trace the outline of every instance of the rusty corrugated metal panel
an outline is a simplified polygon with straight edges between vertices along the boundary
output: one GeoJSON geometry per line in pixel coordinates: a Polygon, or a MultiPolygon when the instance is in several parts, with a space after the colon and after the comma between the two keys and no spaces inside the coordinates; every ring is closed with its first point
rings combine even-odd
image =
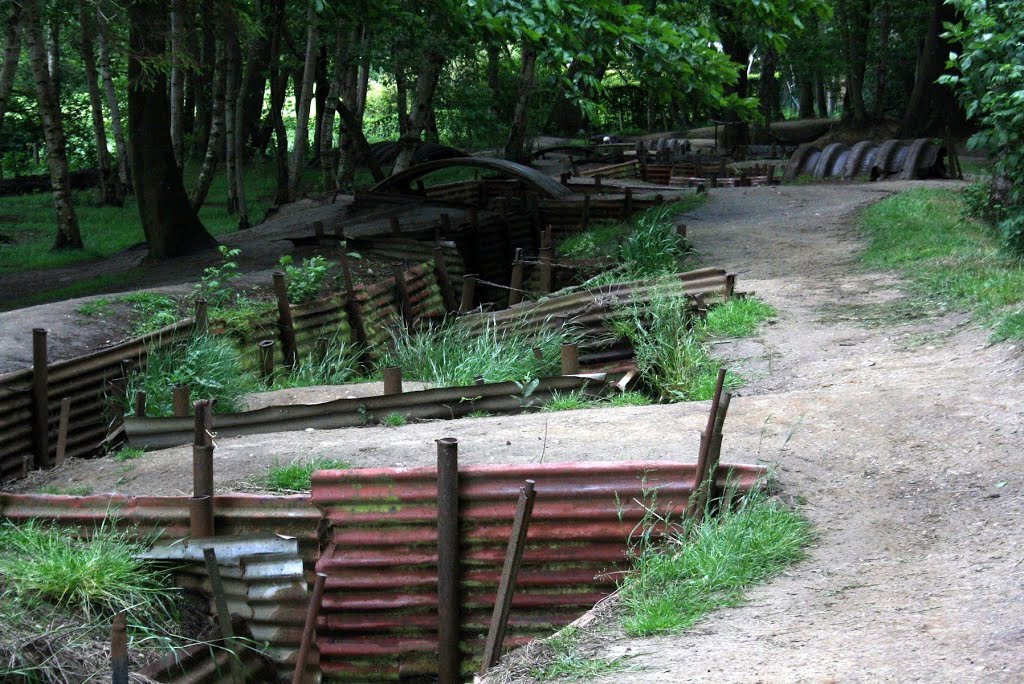
{"type": "MultiPolygon", "coordinates": [[[[332,429],[357,426],[383,419],[389,413],[398,412],[411,419],[450,419],[464,416],[474,411],[507,412],[540,405],[551,398],[552,393],[587,390],[596,393],[603,389],[604,375],[563,376],[541,379],[530,397],[523,397],[521,387],[513,381],[464,387],[442,388],[352,399],[341,399],[316,404],[275,406],[239,413],[215,414],[214,425],[219,437],[227,437],[308,429],[332,429]]],[[[127,417],[125,423],[126,431],[131,444],[148,449],[159,449],[188,443],[194,432],[193,418],[158,417],[127,417]]]]}
{"type": "Polygon", "coordinates": [[[391,193],[412,194],[412,183],[430,173],[448,168],[478,168],[496,173],[522,182],[542,195],[554,198],[569,196],[569,191],[556,181],[536,170],[507,160],[487,157],[465,157],[452,159],[432,161],[416,165],[402,172],[393,175],[369,189],[371,193],[391,193]]]}
{"type": "Polygon", "coordinates": [[[912,140],[889,140],[879,145],[869,140],[861,141],[849,148],[844,143],[832,143],[821,149],[811,143],[799,146],[788,162],[784,176],[784,180],[792,180],[802,174],[810,174],[817,178],[832,178],[841,177],[847,180],[868,177],[872,180],[894,176],[904,180],[923,178],[945,177],[944,159],[946,154],[944,144],[927,138],[912,140]]]}
{"type": "MultiPolygon", "coordinates": [[[[537,495],[505,645],[518,644],[571,622],[614,588],[615,573],[625,568],[628,539],[637,534],[647,506],[654,505],[661,514],[679,515],[685,508],[695,474],[694,465],[665,462],[629,462],[479,466],[463,467],[459,474],[463,565],[463,609],[462,644],[468,658],[478,657],[489,619],[519,489],[525,479],[535,480],[537,495]]],[[[329,576],[319,624],[318,641],[325,680],[379,681],[434,673],[436,642],[436,468],[321,471],[313,475],[312,498],[331,522],[330,545],[317,567],[329,576]]],[[[721,466],[717,480],[723,487],[727,480],[744,491],[752,487],[766,472],[760,466],[721,466]]]]}

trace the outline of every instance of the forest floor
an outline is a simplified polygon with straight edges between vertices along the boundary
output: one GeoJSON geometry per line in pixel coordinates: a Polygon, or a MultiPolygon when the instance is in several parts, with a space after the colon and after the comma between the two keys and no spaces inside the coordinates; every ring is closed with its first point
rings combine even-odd
{"type": "MultiPolygon", "coordinates": [[[[918,681],[1015,682],[1024,680],[1024,496],[1024,405],[1022,401],[1024,357],[1020,343],[994,343],[963,314],[922,309],[895,274],[866,271],[857,260],[865,244],[855,224],[859,208],[922,182],[873,184],[781,186],[711,190],[711,201],[684,219],[703,262],[737,273],[739,290],[752,291],[780,312],[757,338],[717,345],[717,353],[749,381],[733,400],[725,430],[724,461],[771,464],[783,497],[799,505],[815,527],[816,539],[806,560],[751,592],[744,606],[716,611],[684,634],[630,639],[619,629],[614,605],[586,629],[579,650],[604,657],[627,656],[629,669],[590,682],[839,682],[918,681]]],[[[463,463],[640,459],[693,460],[707,412],[707,402],[426,422],[408,425],[266,435],[218,440],[216,475],[218,490],[253,489],[271,465],[323,455],[359,466],[430,464],[435,458],[433,439],[457,436],[463,463]]],[[[52,482],[103,491],[154,494],[187,493],[191,451],[181,448],[147,454],[132,461],[76,461],[18,483],[23,492],[52,482]]]]}

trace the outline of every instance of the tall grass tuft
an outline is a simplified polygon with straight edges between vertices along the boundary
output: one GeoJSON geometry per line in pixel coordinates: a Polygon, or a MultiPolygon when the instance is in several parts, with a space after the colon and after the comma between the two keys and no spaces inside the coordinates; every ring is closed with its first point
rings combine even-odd
{"type": "MultiPolygon", "coordinates": [[[[685,298],[668,294],[655,294],[645,306],[634,305],[625,309],[613,325],[615,332],[630,339],[635,352],[636,367],[644,381],[661,401],[700,401],[712,398],[720,364],[710,357],[707,347],[696,333],[691,329],[689,312],[685,298]]],[[[725,379],[728,386],[739,385],[739,378],[731,374],[725,379]]]]}
{"type": "Polygon", "coordinates": [[[244,370],[240,353],[227,336],[196,336],[189,340],[156,350],[149,355],[146,368],[134,376],[129,385],[129,404],[137,391],[144,390],[147,394],[147,415],[168,416],[173,414],[172,394],[174,385],[188,383],[191,387],[191,396],[197,399],[217,399],[217,412],[235,412],[243,410],[245,394],[259,389],[255,377],[244,370]]]}
{"type": "Polygon", "coordinates": [[[403,329],[392,331],[393,347],[382,356],[381,366],[401,366],[405,377],[443,387],[472,385],[478,377],[487,382],[520,381],[560,374],[560,350],[563,343],[578,342],[579,335],[567,328],[554,330],[546,328],[534,333],[500,331],[489,325],[481,334],[470,336],[460,327],[447,323],[440,326],[411,335],[403,329]],[[533,349],[539,349],[541,359],[537,359],[533,349]]]}
{"type": "Polygon", "coordinates": [[[740,604],[745,589],[772,576],[803,557],[812,537],[810,523],[798,513],[756,491],[744,498],[737,509],[724,511],[719,517],[708,518],[685,534],[680,529],[663,544],[650,546],[634,558],[635,572],[626,576],[620,587],[620,597],[627,610],[622,623],[629,634],[638,636],[685,630],[713,609],[740,604]]]}
{"type": "Polygon", "coordinates": [[[756,333],[761,322],[767,319],[774,317],[777,313],[773,307],[753,297],[734,298],[709,310],[702,329],[704,333],[718,337],[748,337],[756,333]]]}
{"type": "Polygon", "coordinates": [[[98,613],[108,615],[127,609],[137,616],[143,614],[162,619],[171,614],[172,598],[175,593],[167,573],[156,569],[136,556],[145,550],[145,544],[135,540],[130,533],[105,526],[96,530],[89,539],[79,539],[63,529],[33,521],[17,524],[8,521],[0,525],[0,578],[11,599],[25,603],[42,600],[90,615],[98,613]]]}
{"type": "Polygon", "coordinates": [[[354,345],[348,344],[336,337],[327,347],[326,353],[320,355],[309,353],[300,356],[299,362],[295,368],[290,370],[282,368],[273,378],[273,389],[341,384],[351,381],[360,374],[360,350],[354,345]]]}
{"type": "Polygon", "coordinates": [[[308,492],[311,488],[311,476],[313,472],[320,470],[336,470],[349,468],[350,464],[338,460],[318,457],[311,460],[296,460],[286,464],[276,464],[270,468],[261,484],[268,490],[282,492],[308,492]]]}

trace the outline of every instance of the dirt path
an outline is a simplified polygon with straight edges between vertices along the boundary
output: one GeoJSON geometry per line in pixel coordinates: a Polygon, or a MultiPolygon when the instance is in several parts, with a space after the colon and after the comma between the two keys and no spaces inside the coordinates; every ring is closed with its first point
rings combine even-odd
{"type": "MultiPolygon", "coordinates": [[[[607,676],[600,682],[850,682],[909,681],[1024,682],[1024,535],[1021,530],[1024,445],[1020,344],[987,345],[985,333],[965,325],[964,315],[929,316],[908,306],[895,276],[862,271],[855,259],[863,244],[852,225],[857,209],[909,184],[892,183],[848,186],[803,186],[718,190],[704,208],[686,219],[692,240],[707,262],[737,271],[741,290],[751,290],[780,310],[779,319],[757,339],[717,347],[750,382],[731,405],[724,448],[725,460],[774,463],[783,495],[802,502],[819,535],[808,560],[751,593],[748,605],[715,613],[682,636],[629,640],[616,632],[614,619],[602,624],[601,655],[629,654],[634,670],[607,676]]],[[[434,438],[456,436],[465,463],[694,457],[706,403],[473,419],[405,426],[266,435],[218,442],[217,485],[228,489],[264,472],[269,463],[322,454],[360,465],[431,464],[434,438]]],[[[173,493],[187,489],[188,449],[172,449],[129,463],[75,463],[50,476],[55,482],[142,493],[173,493]]]]}
{"type": "MultiPolygon", "coordinates": [[[[743,285],[780,309],[779,321],[765,331],[760,364],[767,372],[732,403],[726,446],[751,442],[751,412],[774,423],[771,440],[778,444],[780,426],[792,430],[792,438],[782,450],[759,454],[776,465],[783,492],[802,501],[819,534],[809,559],[776,580],[753,591],[746,606],[714,613],[684,635],[628,640],[617,631],[615,618],[602,620],[594,638],[602,656],[630,655],[633,670],[593,681],[624,683],[697,681],[732,682],[1024,682],[1024,550],[1021,528],[1024,446],[1020,344],[987,345],[983,332],[962,326],[963,316],[915,319],[899,303],[899,283],[889,275],[862,272],[853,259],[862,242],[851,227],[854,209],[899,186],[890,185],[757,189],[721,194],[689,222],[695,244],[715,263],[737,270],[743,285]]],[[[749,344],[742,354],[758,355],[749,344]]]]}

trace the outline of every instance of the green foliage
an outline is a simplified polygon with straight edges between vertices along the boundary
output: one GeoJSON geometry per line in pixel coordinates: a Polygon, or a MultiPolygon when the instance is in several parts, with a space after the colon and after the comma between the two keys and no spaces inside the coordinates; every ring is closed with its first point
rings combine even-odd
{"type": "Polygon", "coordinates": [[[311,488],[311,476],[313,472],[320,470],[336,470],[350,468],[350,464],[334,459],[316,457],[309,461],[298,459],[286,465],[276,464],[270,468],[265,479],[261,483],[268,491],[289,492],[308,492],[311,488]]]}
{"type": "MultiPolygon", "coordinates": [[[[614,331],[630,340],[635,351],[636,366],[641,378],[661,401],[699,401],[709,399],[713,396],[720,364],[710,357],[706,344],[690,327],[688,307],[683,297],[661,294],[653,296],[647,306],[642,309],[636,305],[623,310],[620,318],[613,322],[614,331]]],[[[725,384],[730,387],[738,386],[740,379],[729,372],[725,384]]]]}
{"type": "Polygon", "coordinates": [[[649,405],[653,403],[650,397],[640,392],[634,391],[630,391],[612,395],[608,400],[608,404],[612,407],[643,406],[649,405]]]}
{"type": "Polygon", "coordinates": [[[218,249],[222,258],[222,264],[215,266],[211,266],[204,269],[200,282],[195,284],[194,289],[196,296],[206,299],[210,307],[222,307],[231,300],[233,293],[232,285],[241,277],[237,261],[241,253],[240,249],[220,245],[218,249]]]}
{"type": "Polygon", "coordinates": [[[702,331],[713,336],[730,337],[747,337],[755,334],[761,322],[775,316],[777,312],[773,307],[753,297],[734,298],[709,310],[702,331]]]}
{"type": "Polygon", "coordinates": [[[143,449],[134,447],[129,447],[125,446],[115,453],[114,456],[115,460],[123,462],[136,459],[142,457],[145,453],[143,449]]]}
{"type": "Polygon", "coordinates": [[[558,244],[558,251],[561,256],[573,259],[583,259],[616,256],[622,242],[632,229],[630,224],[618,222],[610,222],[597,225],[585,231],[570,236],[558,244]]]}
{"type": "Polygon", "coordinates": [[[76,309],[76,312],[85,316],[94,316],[103,317],[108,315],[113,312],[112,305],[112,300],[102,297],[83,304],[76,309]]]}
{"type": "Polygon", "coordinates": [[[324,385],[334,385],[349,382],[358,377],[361,371],[360,362],[361,355],[358,348],[335,337],[326,347],[326,353],[320,356],[311,352],[301,356],[295,369],[277,368],[273,380],[272,389],[278,389],[324,385]]]}
{"type": "Polygon", "coordinates": [[[917,292],[934,302],[973,311],[979,323],[994,328],[993,339],[1021,339],[1020,317],[1024,311],[1024,264],[1001,251],[999,238],[991,228],[975,220],[964,218],[963,198],[957,192],[922,188],[901,193],[871,206],[862,214],[861,225],[872,242],[862,258],[869,267],[898,269],[916,285],[917,292]]]}
{"type": "Polygon", "coordinates": [[[95,613],[111,615],[121,610],[129,610],[136,616],[148,614],[156,618],[170,614],[173,591],[168,572],[155,569],[136,557],[147,548],[128,532],[105,526],[95,530],[89,539],[80,539],[65,529],[35,521],[17,524],[7,521],[0,525],[0,584],[4,586],[5,599],[29,603],[38,600],[72,608],[88,615],[95,613]]]}
{"type": "Polygon", "coordinates": [[[540,407],[544,411],[551,412],[591,408],[597,405],[597,401],[582,390],[578,390],[573,392],[562,393],[557,391],[552,392],[551,398],[540,407]]]}
{"type": "Polygon", "coordinates": [[[405,415],[397,412],[391,412],[384,417],[382,424],[388,427],[401,427],[407,424],[408,421],[405,415]]]}
{"type": "Polygon", "coordinates": [[[561,344],[578,341],[578,335],[568,329],[552,330],[545,329],[535,333],[505,332],[489,327],[479,335],[468,336],[458,324],[447,323],[410,336],[403,328],[393,332],[393,348],[382,354],[381,367],[401,366],[405,377],[443,387],[472,385],[477,377],[482,377],[487,383],[530,379],[560,374],[561,344]],[[533,348],[539,348],[542,358],[537,360],[533,348]]]}
{"type": "Polygon", "coordinates": [[[286,285],[289,302],[293,304],[305,304],[316,300],[322,292],[330,271],[336,264],[321,256],[317,255],[307,259],[303,259],[301,265],[293,265],[293,259],[289,254],[280,258],[279,264],[286,276],[286,285]]]}
{"type": "Polygon", "coordinates": [[[120,297],[119,301],[131,304],[132,312],[132,321],[130,333],[134,336],[141,336],[165,327],[174,323],[181,319],[178,302],[172,297],[149,292],[137,292],[120,297]]]}
{"type": "Polygon", "coordinates": [[[583,653],[580,642],[581,633],[577,627],[569,625],[553,636],[541,642],[542,648],[538,655],[539,664],[531,669],[531,674],[537,681],[589,681],[601,675],[622,671],[626,665],[625,658],[610,659],[583,653]]]}
{"type": "Polygon", "coordinates": [[[678,528],[663,544],[646,547],[634,560],[634,571],[620,584],[620,596],[626,609],[623,625],[629,634],[638,636],[681,631],[690,627],[710,611],[742,602],[745,589],[754,584],[764,581],[805,556],[805,548],[812,540],[811,526],[801,515],[759,493],[753,493],[744,499],[737,510],[726,510],[718,517],[709,517],[688,533],[678,528]]]}
{"type": "Polygon", "coordinates": [[[963,20],[946,26],[946,37],[952,44],[962,44],[961,54],[952,54],[950,64],[959,70],[959,75],[943,75],[940,82],[958,86],[968,117],[977,120],[982,128],[968,140],[970,148],[987,150],[995,160],[994,169],[996,179],[1004,179],[1006,187],[1006,215],[1000,224],[1004,244],[1017,256],[1024,257],[1024,6],[1016,0],[949,0],[963,14],[963,20]]]}
{"type": "Polygon", "coordinates": [[[188,383],[191,387],[191,396],[196,399],[216,399],[215,411],[221,413],[237,412],[244,408],[244,396],[258,388],[254,376],[244,371],[241,355],[226,336],[199,336],[149,353],[146,369],[132,377],[127,397],[133,397],[138,390],[147,392],[147,416],[169,416],[173,414],[173,385],[188,383]]]}

